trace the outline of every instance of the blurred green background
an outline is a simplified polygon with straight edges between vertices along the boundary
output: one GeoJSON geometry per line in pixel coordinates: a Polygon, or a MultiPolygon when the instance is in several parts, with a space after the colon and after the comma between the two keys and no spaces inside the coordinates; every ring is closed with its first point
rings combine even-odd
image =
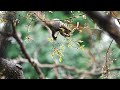
{"type": "MultiPolygon", "coordinates": [[[[50,37],[49,33],[47,29],[41,25],[41,23],[36,20],[25,11],[18,11],[17,14],[17,19],[19,19],[19,23],[17,27],[17,31],[19,35],[22,39],[27,51],[31,57],[32,58],[36,58],[42,64],[54,64],[55,60],[58,63],[67,65],[71,67],[75,67],[79,69],[79,70],[88,71],[88,72],[93,70],[93,69],[95,65],[96,70],[93,72],[99,72],[102,68],[103,64],[104,66],[106,52],[109,45],[112,39],[104,32],[100,30],[96,30],[94,29],[99,29],[96,24],[92,22],[92,20],[88,17],[83,17],[82,12],[78,11],[45,11],[45,13],[46,17],[50,19],[54,19],[56,18],[64,20],[71,17],[78,16],[80,17],[76,18],[73,18],[72,23],[74,26],[78,21],[82,27],[83,27],[82,32],[75,31],[70,39],[74,40],[70,43],[74,46],[68,48],[67,44],[68,40],[64,37],[59,34],[58,35],[57,41],[53,43],[49,42],[48,39],[50,37]],[[59,62],[58,57],[53,58],[51,57],[53,50],[54,47],[59,48],[61,44],[62,45],[64,46],[64,52],[62,52],[63,56],[62,57],[62,62],[59,62]],[[83,42],[80,46],[84,45],[83,46],[84,50],[81,48],[77,49],[78,45],[74,42],[73,41],[77,41],[77,40],[82,40],[83,42]],[[93,58],[95,58],[95,62],[94,60],[93,58]],[[29,38],[30,40],[26,39],[29,38]]],[[[112,68],[119,67],[120,63],[119,59],[120,55],[120,51],[117,46],[115,42],[113,42],[110,49],[110,54],[109,58],[112,63],[110,64],[109,68],[112,68]]],[[[15,59],[19,57],[24,58],[24,57],[20,50],[19,46],[16,41],[13,39],[10,41],[12,42],[6,50],[9,51],[6,54],[8,58],[15,59]]],[[[23,67],[23,71],[26,79],[35,79],[39,78],[32,66],[28,63],[25,63],[21,64],[23,67]]],[[[63,68],[58,68],[58,78],[60,79],[64,78],[62,74],[65,74],[74,78],[82,78],[82,75],[78,75],[75,71],[66,70],[63,68]]],[[[51,68],[41,68],[42,71],[47,79],[56,79],[55,73],[53,69],[51,68]]],[[[111,72],[110,77],[113,78],[120,78],[119,73],[119,71],[113,71],[115,72],[111,72]]],[[[92,76],[84,77],[86,78],[96,78],[100,79],[102,77],[92,76]]]]}

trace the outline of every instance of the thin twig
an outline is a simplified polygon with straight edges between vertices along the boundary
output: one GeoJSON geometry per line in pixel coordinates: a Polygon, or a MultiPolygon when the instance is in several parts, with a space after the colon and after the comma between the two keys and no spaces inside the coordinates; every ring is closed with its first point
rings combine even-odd
{"type": "MultiPolygon", "coordinates": [[[[92,71],[89,72],[85,70],[81,70],[75,67],[73,67],[63,64],[41,64],[38,62],[36,61],[39,61],[35,59],[31,59],[37,62],[34,62],[37,64],[39,68],[51,68],[51,69],[55,68],[59,68],[60,67],[66,69],[64,70],[68,70],[76,73],[79,75],[83,75],[84,74],[92,76],[100,76],[104,73],[100,72],[96,73],[97,72],[90,72],[92,71]]],[[[25,59],[20,57],[18,58],[17,58],[13,60],[12,61],[16,63],[27,63],[29,62],[25,59]]],[[[118,67],[114,68],[109,69],[109,71],[120,71],[120,68],[118,67]]]]}
{"type": "Polygon", "coordinates": [[[106,80],[108,77],[109,68],[108,65],[108,55],[110,47],[113,41],[113,38],[107,50],[106,55],[106,60],[105,58],[106,62],[105,60],[105,66],[103,68],[103,73],[104,71],[103,75],[105,75],[106,80]]]}
{"type": "MultiPolygon", "coordinates": [[[[61,67],[67,70],[73,71],[77,73],[83,72],[83,70],[78,69],[76,67],[72,67],[64,64],[42,64],[40,62],[38,62],[38,60],[31,58],[33,61],[36,61],[34,63],[37,64],[37,65],[39,68],[58,68],[58,67],[61,67]]],[[[13,62],[15,62],[15,63],[28,63],[28,61],[25,58],[18,57],[18,58],[12,60],[13,62]]],[[[85,70],[84,71],[85,71],[85,70]]]]}
{"type": "Polygon", "coordinates": [[[59,78],[59,74],[57,68],[53,68],[54,74],[55,72],[55,76],[58,80],[59,78]]]}
{"type": "Polygon", "coordinates": [[[40,69],[37,65],[37,64],[34,63],[34,61],[32,61],[25,48],[21,40],[18,36],[16,31],[15,24],[16,23],[12,22],[13,34],[13,38],[16,40],[19,45],[21,50],[25,57],[34,68],[39,76],[39,78],[44,79],[44,76],[40,69]]]}
{"type": "Polygon", "coordinates": [[[106,55],[106,64],[108,60],[107,56],[108,58],[107,54],[108,56],[109,50],[110,48],[113,41],[114,40],[112,40],[107,50],[106,55]]]}

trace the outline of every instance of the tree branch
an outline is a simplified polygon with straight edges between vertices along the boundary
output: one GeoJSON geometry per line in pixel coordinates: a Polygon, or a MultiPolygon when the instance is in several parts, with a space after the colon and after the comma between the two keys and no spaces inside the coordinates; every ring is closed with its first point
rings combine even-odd
{"type": "Polygon", "coordinates": [[[6,79],[24,79],[22,68],[20,65],[14,63],[14,62],[6,60],[7,59],[0,58],[0,75],[3,76],[1,75],[5,76],[6,79]]]}
{"type": "Polygon", "coordinates": [[[102,11],[82,11],[89,16],[94,22],[98,24],[98,26],[108,33],[116,42],[120,48],[120,26],[117,21],[117,19],[113,17],[109,14],[108,15],[106,14],[102,11]]]}
{"type": "Polygon", "coordinates": [[[6,80],[7,79],[24,79],[23,71],[22,70],[22,66],[19,65],[14,63],[15,62],[9,61],[6,59],[2,59],[7,57],[6,54],[8,51],[6,53],[6,48],[11,44],[8,39],[10,39],[8,38],[12,35],[11,32],[11,20],[14,20],[15,13],[11,11],[4,11],[2,12],[4,13],[0,14],[2,19],[6,21],[2,23],[5,24],[1,27],[0,32],[0,76],[4,76],[6,80]]]}
{"type": "Polygon", "coordinates": [[[39,78],[44,79],[44,75],[42,73],[40,69],[37,65],[37,64],[34,63],[34,61],[32,61],[25,48],[20,38],[18,37],[15,26],[16,24],[14,23],[17,23],[13,21],[12,24],[13,32],[13,36],[15,40],[16,40],[19,45],[21,50],[25,57],[34,68],[39,76],[39,78]]]}
{"type": "MultiPolygon", "coordinates": [[[[81,70],[75,67],[73,67],[63,64],[42,64],[36,61],[39,61],[35,59],[32,59],[37,62],[33,62],[37,64],[39,68],[52,68],[50,69],[59,68],[60,67],[66,69],[64,70],[68,70],[76,73],[79,75],[83,75],[96,76],[101,76],[103,73],[101,71],[97,73],[95,72],[88,71],[84,70],[81,70]]],[[[29,62],[25,59],[20,57],[15,59],[12,61],[15,63],[27,63],[29,62]]],[[[118,67],[114,68],[109,69],[110,72],[116,71],[120,71],[120,68],[118,67]]]]}

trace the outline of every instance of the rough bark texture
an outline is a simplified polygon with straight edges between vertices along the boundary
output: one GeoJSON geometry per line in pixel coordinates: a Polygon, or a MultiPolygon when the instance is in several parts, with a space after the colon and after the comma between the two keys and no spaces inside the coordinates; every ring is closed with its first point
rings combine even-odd
{"type": "Polygon", "coordinates": [[[105,14],[103,11],[84,11],[84,13],[86,13],[94,22],[98,24],[98,26],[99,26],[105,31],[115,40],[119,47],[120,47],[120,24],[119,26],[116,22],[116,18],[115,18],[110,15],[105,14]]]}
{"type": "Polygon", "coordinates": [[[3,19],[7,21],[5,22],[4,23],[3,29],[2,27],[0,30],[0,32],[3,32],[1,33],[0,34],[0,76],[3,76],[7,79],[23,79],[24,78],[22,68],[20,65],[16,64],[11,61],[6,60],[8,59],[4,59],[2,58],[7,58],[6,53],[7,52],[10,52],[8,51],[7,51],[7,47],[11,44],[9,38],[10,37],[6,34],[7,35],[3,34],[3,33],[7,33],[10,32],[8,33],[12,32],[11,24],[12,26],[11,21],[15,19],[15,13],[13,12],[7,11],[9,12],[5,12],[3,16],[0,18],[4,18],[3,19]]]}
{"type": "Polygon", "coordinates": [[[0,70],[1,74],[0,72],[1,76],[3,76],[1,75],[5,76],[6,79],[23,79],[24,78],[22,70],[22,67],[20,65],[16,64],[11,61],[5,60],[7,59],[0,58],[0,70]]]}

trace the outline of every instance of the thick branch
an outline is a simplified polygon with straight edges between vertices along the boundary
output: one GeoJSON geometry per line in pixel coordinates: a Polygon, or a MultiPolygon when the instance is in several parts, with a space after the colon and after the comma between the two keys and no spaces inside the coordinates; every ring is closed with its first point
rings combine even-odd
{"type": "Polygon", "coordinates": [[[7,79],[22,79],[24,78],[22,68],[20,65],[14,63],[14,62],[6,60],[7,59],[2,59],[7,57],[6,54],[8,51],[6,51],[6,49],[11,43],[9,40],[10,35],[11,37],[11,30],[12,32],[11,27],[11,21],[14,20],[15,13],[12,11],[5,11],[7,12],[3,11],[5,12],[1,13],[1,18],[6,22],[3,22],[3,25],[0,30],[0,76],[3,76],[7,79]]]}
{"type": "Polygon", "coordinates": [[[7,59],[0,58],[0,73],[1,71],[0,75],[3,76],[1,75],[5,76],[6,79],[24,79],[22,68],[20,65],[14,63],[14,62],[6,60],[7,59]]]}
{"type": "Polygon", "coordinates": [[[120,26],[117,21],[117,19],[113,18],[109,13],[108,15],[106,14],[102,11],[84,11],[84,13],[86,13],[94,22],[98,24],[99,27],[100,25],[100,29],[101,28],[105,31],[115,40],[119,47],[120,47],[120,26]]]}

